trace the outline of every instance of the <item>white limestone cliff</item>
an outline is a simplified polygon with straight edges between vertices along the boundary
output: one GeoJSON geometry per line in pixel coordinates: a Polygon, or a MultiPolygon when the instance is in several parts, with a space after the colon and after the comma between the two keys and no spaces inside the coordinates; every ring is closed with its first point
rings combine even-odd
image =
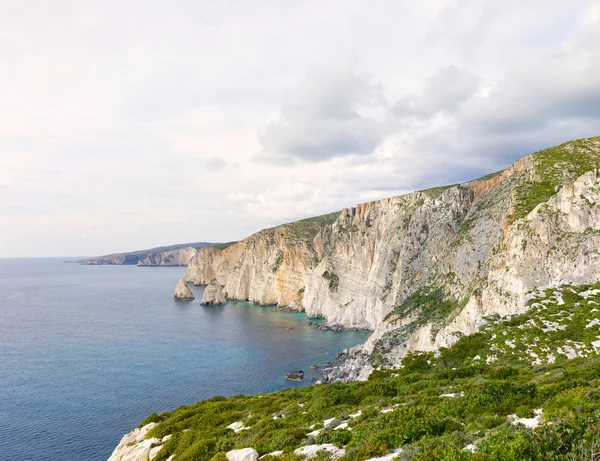
{"type": "MultiPolygon", "coordinates": [[[[330,324],[373,329],[374,333],[364,347],[355,348],[352,355],[363,356],[382,346],[393,362],[410,350],[430,350],[450,345],[462,335],[476,331],[485,315],[496,313],[504,315],[522,312],[526,308],[525,295],[528,291],[565,280],[581,283],[596,282],[600,277],[600,192],[600,184],[593,166],[577,176],[567,165],[550,171],[559,185],[532,210],[519,211],[529,197],[521,196],[530,184],[542,181],[540,162],[548,162],[541,153],[525,157],[499,174],[451,187],[434,189],[364,204],[344,210],[331,220],[317,218],[261,231],[221,251],[214,248],[202,249],[190,263],[184,279],[200,286],[216,278],[230,298],[305,310],[310,317],[324,316],[330,324]],[[313,224],[307,232],[307,221],[313,224]]],[[[587,155],[594,166],[600,156],[600,137],[559,145],[563,157],[587,155]]]]}
{"type": "Polygon", "coordinates": [[[185,248],[151,253],[146,257],[138,261],[137,265],[140,266],[187,266],[192,259],[197,256],[199,250],[192,247],[187,247],[185,248]]]}

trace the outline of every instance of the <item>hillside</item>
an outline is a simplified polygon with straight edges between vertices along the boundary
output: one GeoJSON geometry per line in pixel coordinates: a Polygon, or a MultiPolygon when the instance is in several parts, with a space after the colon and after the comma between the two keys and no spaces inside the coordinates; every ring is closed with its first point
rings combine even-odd
{"type": "Polygon", "coordinates": [[[503,171],[470,182],[411,193],[346,209],[339,213],[261,231],[224,249],[202,248],[187,268],[185,280],[202,286],[216,278],[230,298],[278,305],[305,311],[309,317],[324,317],[329,325],[370,328],[373,332],[366,344],[350,349],[339,366],[323,370],[323,381],[329,384],[253,396],[218,397],[146,419],[116,450],[111,461],[132,450],[146,450],[153,460],[255,461],[260,454],[269,460],[331,459],[362,460],[567,460],[598,459],[600,438],[600,137],[573,141],[526,156],[503,171]]]}
{"type": "Polygon", "coordinates": [[[410,353],[393,367],[373,372],[368,381],[312,386],[253,396],[217,397],[148,418],[126,440],[111,460],[130,449],[133,453],[143,444],[154,449],[154,461],[226,460],[225,452],[250,447],[270,461],[300,461],[302,447],[317,445],[314,449],[326,450],[316,458],[322,460],[343,456],[343,460],[361,461],[369,459],[428,460],[593,460],[600,441],[600,340],[600,294],[600,285],[578,286],[569,284],[529,294],[530,311],[519,316],[487,319],[483,333],[461,338],[449,349],[443,348],[437,353],[410,353]],[[567,315],[573,316],[573,322],[564,322],[567,315]]]}
{"type": "Polygon", "coordinates": [[[597,282],[600,272],[600,197],[597,169],[600,165],[600,138],[589,138],[571,142],[526,156],[503,171],[463,184],[441,187],[359,205],[337,213],[261,231],[220,251],[213,248],[202,249],[190,263],[184,278],[193,284],[204,285],[216,278],[230,298],[277,305],[305,311],[309,317],[325,317],[329,324],[373,329],[374,333],[366,345],[351,352],[354,358],[329,378],[353,380],[366,377],[370,371],[368,360],[377,344],[382,344],[393,363],[412,350],[433,350],[450,345],[462,335],[476,332],[485,316],[496,314],[502,316],[524,312],[527,308],[525,292],[567,281],[580,284],[597,282]]]}
{"type": "Polygon", "coordinates": [[[148,249],[129,252],[109,254],[107,255],[77,260],[72,262],[86,265],[186,265],[190,258],[196,254],[190,254],[188,259],[182,264],[177,251],[185,249],[199,249],[215,245],[214,243],[202,242],[195,242],[191,243],[179,244],[157,247],[148,249]],[[176,261],[172,264],[160,264],[167,259],[171,258],[176,261]]]}

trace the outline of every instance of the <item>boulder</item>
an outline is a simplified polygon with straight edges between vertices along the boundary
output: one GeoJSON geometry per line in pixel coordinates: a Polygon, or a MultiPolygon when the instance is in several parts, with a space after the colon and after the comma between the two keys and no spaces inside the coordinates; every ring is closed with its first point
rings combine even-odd
{"type": "Polygon", "coordinates": [[[228,461],[257,461],[259,457],[258,458],[258,453],[255,449],[251,448],[243,448],[245,449],[234,450],[227,452],[226,455],[228,461]]]}
{"type": "Polygon", "coordinates": [[[194,297],[190,289],[185,282],[184,279],[180,279],[176,286],[174,296],[175,300],[193,300],[194,297]]]}
{"type": "Polygon", "coordinates": [[[201,303],[203,305],[218,305],[226,303],[226,297],[220,284],[215,278],[205,287],[201,303]]]}
{"type": "Polygon", "coordinates": [[[293,372],[287,373],[286,378],[287,380],[294,381],[299,381],[303,380],[304,376],[304,372],[302,370],[298,370],[293,372]]]}

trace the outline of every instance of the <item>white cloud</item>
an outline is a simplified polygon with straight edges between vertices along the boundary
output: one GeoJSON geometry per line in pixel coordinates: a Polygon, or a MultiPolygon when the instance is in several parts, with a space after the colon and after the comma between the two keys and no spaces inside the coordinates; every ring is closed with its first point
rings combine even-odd
{"type": "Polygon", "coordinates": [[[359,0],[315,2],[140,2],[83,2],[26,0],[4,4],[0,24],[0,84],[3,88],[0,121],[0,255],[96,254],[185,241],[239,239],[263,227],[425,187],[461,181],[504,167],[526,153],[573,138],[600,134],[600,1],[533,0],[529,2],[484,0],[419,2],[382,0],[375,6],[359,0]]]}

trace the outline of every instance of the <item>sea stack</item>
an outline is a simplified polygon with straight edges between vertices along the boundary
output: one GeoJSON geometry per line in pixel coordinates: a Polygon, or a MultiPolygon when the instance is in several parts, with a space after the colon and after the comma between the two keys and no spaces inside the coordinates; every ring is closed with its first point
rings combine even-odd
{"type": "Polygon", "coordinates": [[[175,289],[174,298],[177,300],[193,300],[194,297],[191,291],[182,277],[177,284],[175,289]]]}
{"type": "Polygon", "coordinates": [[[220,284],[216,279],[212,279],[209,283],[205,288],[201,302],[202,305],[218,305],[226,303],[226,297],[220,284]]]}

